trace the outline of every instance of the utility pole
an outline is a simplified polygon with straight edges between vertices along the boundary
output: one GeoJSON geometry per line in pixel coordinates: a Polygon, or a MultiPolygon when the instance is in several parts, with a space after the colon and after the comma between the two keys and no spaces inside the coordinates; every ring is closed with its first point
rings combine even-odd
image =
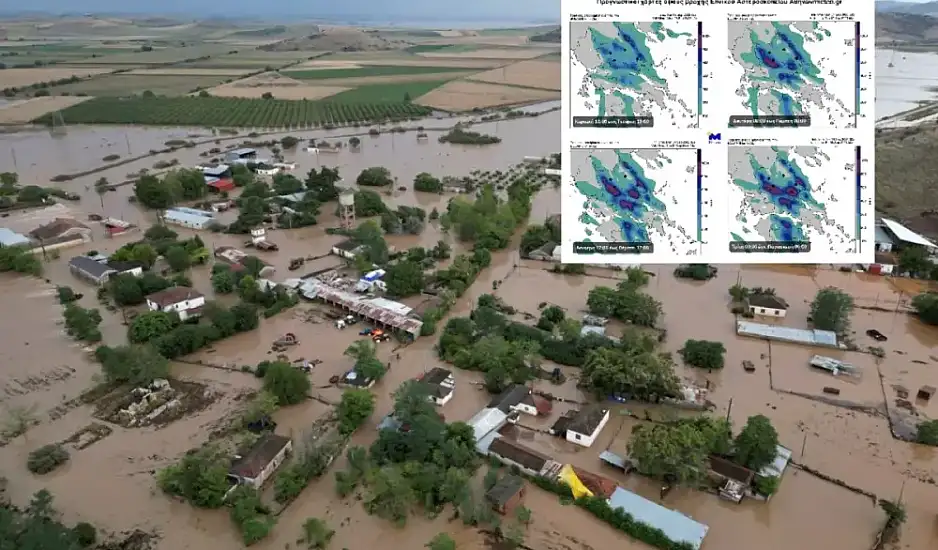
{"type": "Polygon", "coordinates": [[[726,415],[726,421],[730,422],[731,413],[733,405],[733,398],[731,397],[729,401],[728,407],[726,415]]]}
{"type": "Polygon", "coordinates": [[[807,437],[807,433],[805,433],[803,437],[803,442],[800,455],[800,460],[803,462],[806,445],[807,437]]]}

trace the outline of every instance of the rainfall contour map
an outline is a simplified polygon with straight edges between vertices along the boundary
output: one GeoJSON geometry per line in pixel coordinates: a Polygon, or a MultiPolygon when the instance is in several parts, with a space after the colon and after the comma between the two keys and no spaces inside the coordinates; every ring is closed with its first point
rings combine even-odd
{"type": "Polygon", "coordinates": [[[580,125],[579,121],[606,117],[653,117],[653,127],[697,128],[699,95],[698,68],[698,29],[696,21],[672,21],[638,23],[599,21],[593,22],[571,21],[570,47],[571,113],[575,127],[580,125]]]}
{"type": "MultiPolygon", "coordinates": [[[[695,149],[641,149],[575,148],[571,150],[572,187],[564,192],[564,215],[577,219],[576,230],[569,234],[565,226],[564,241],[653,243],[654,253],[635,256],[635,261],[654,262],[684,261],[688,255],[699,254],[697,190],[697,155],[695,149]]],[[[596,256],[596,262],[602,262],[602,256],[596,256]]]]}
{"type": "Polygon", "coordinates": [[[812,253],[832,255],[856,252],[856,235],[852,233],[857,223],[856,154],[853,146],[799,146],[791,147],[769,146],[730,146],[728,150],[730,241],[761,242],[810,242],[812,253]]]}
{"type": "Polygon", "coordinates": [[[731,81],[737,83],[731,116],[756,117],[810,117],[810,127],[840,129],[856,127],[857,96],[855,26],[853,22],[820,22],[736,21],[728,21],[728,39],[731,81]]]}

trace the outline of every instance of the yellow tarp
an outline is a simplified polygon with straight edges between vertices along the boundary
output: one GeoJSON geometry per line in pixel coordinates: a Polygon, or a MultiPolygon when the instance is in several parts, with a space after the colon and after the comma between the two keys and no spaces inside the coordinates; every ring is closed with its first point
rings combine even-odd
{"type": "Polygon", "coordinates": [[[591,497],[595,495],[583,484],[575,473],[571,465],[567,464],[562,469],[560,473],[560,477],[571,489],[573,497],[577,499],[584,497],[591,497]]]}

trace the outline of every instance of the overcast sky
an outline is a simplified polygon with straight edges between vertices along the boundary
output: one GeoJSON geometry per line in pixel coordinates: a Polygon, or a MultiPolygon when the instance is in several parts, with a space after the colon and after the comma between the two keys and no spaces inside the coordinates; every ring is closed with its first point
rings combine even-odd
{"type": "MultiPolygon", "coordinates": [[[[129,2],[125,0],[84,0],[80,2],[61,0],[32,0],[17,5],[18,9],[59,13],[87,12],[185,14],[196,16],[212,15],[243,16],[295,16],[332,18],[337,16],[384,17],[393,16],[397,19],[445,18],[450,20],[471,19],[512,20],[535,19],[559,19],[560,0],[475,0],[469,1],[439,0],[276,0],[265,2],[254,0],[162,0],[158,2],[129,2]]],[[[13,8],[12,4],[3,8],[13,8]]]]}

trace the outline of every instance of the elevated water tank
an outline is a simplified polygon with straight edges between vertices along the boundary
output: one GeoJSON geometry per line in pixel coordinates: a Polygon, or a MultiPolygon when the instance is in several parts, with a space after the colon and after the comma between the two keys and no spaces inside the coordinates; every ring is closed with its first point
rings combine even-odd
{"type": "Polygon", "coordinates": [[[354,193],[351,191],[343,191],[339,196],[339,205],[347,207],[354,207],[354,193]]]}

